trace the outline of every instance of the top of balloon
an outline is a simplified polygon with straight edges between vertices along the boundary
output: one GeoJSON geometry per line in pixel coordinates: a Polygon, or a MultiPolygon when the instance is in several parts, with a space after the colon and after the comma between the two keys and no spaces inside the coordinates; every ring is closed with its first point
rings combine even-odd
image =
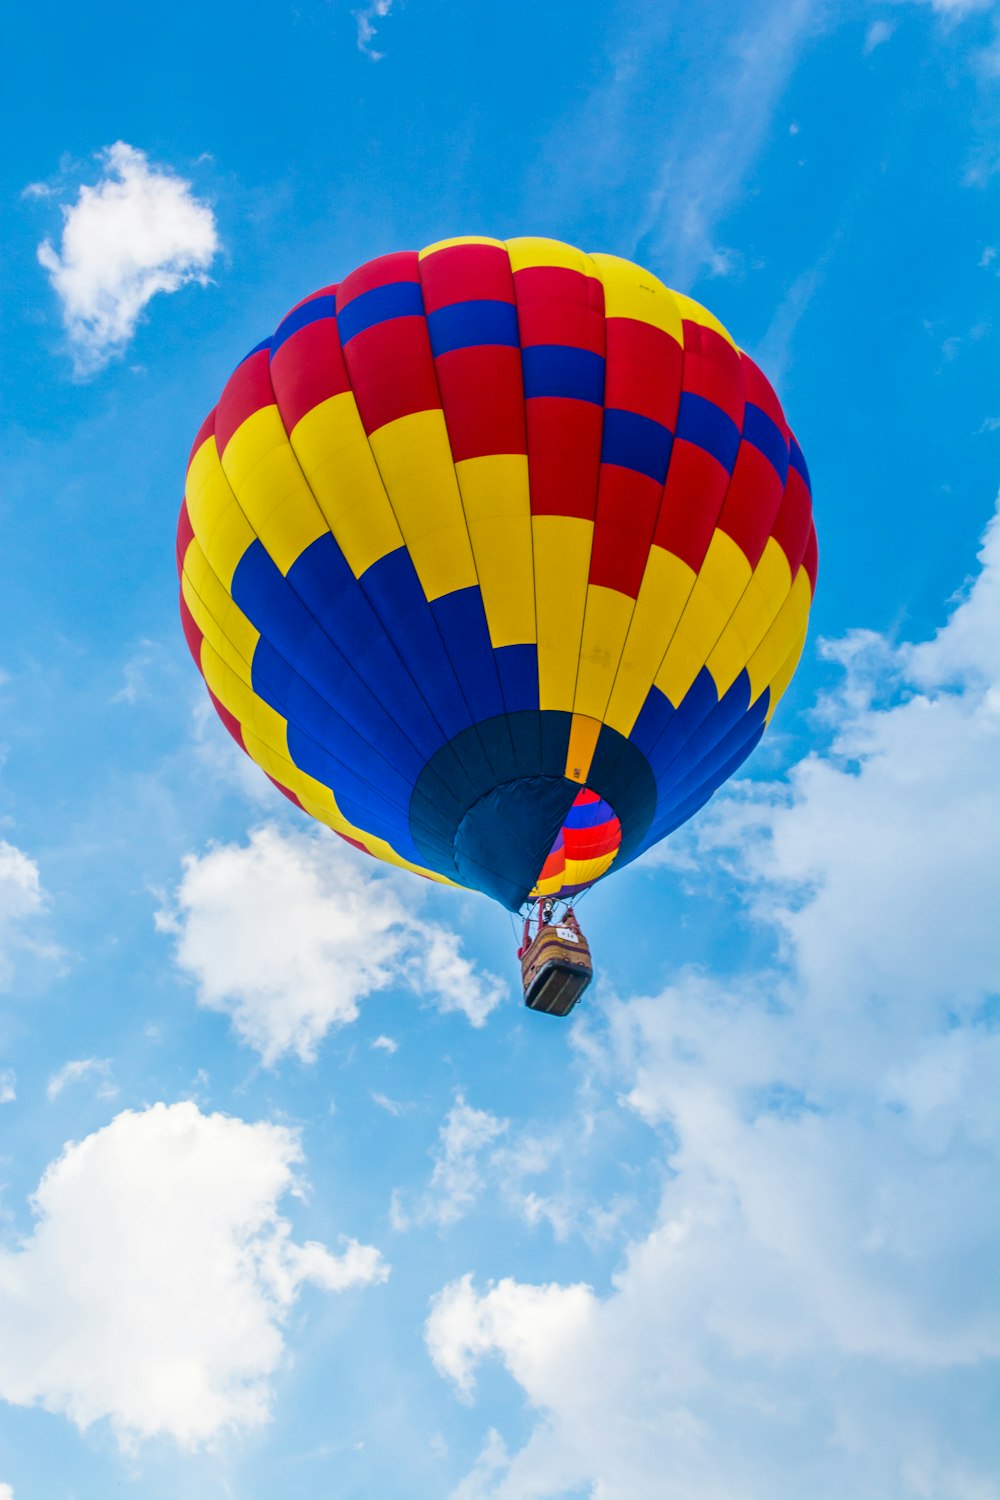
{"type": "Polygon", "coordinates": [[[480,889],[515,910],[534,896],[565,896],[622,867],[690,817],[753,750],[791,678],[804,641],[818,560],[806,465],[768,380],[711,313],[633,263],[548,240],[468,237],[375,259],[299,303],[238,366],[194,442],[177,538],[185,634],[219,714],[238,742],[292,801],[363,851],[436,880],[480,889]]]}

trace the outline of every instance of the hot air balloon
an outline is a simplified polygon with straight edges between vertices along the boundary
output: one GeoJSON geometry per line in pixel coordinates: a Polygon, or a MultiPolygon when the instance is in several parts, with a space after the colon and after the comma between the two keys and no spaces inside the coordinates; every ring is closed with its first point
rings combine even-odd
{"type": "Polygon", "coordinates": [[[193,444],[177,537],[182,619],[190,648],[225,727],[289,799],[361,851],[436,881],[478,890],[531,918],[521,948],[526,995],[532,1008],[568,1013],[591,975],[585,940],[567,902],[671,833],[699,810],[754,749],[794,671],[804,640],[818,562],[807,467],[769,382],[713,315],[635,264],[551,240],[466,237],[375,259],[302,301],[239,363],[193,444]]]}

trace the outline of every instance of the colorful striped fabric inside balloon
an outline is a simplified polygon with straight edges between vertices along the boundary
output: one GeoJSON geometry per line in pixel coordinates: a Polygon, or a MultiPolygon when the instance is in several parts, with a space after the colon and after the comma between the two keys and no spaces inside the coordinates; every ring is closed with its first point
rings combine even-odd
{"type": "Polygon", "coordinates": [[[612,808],[594,791],[585,788],[576,798],[542,868],[532,897],[573,896],[608,872],[617,854],[621,843],[621,825],[612,808]]]}

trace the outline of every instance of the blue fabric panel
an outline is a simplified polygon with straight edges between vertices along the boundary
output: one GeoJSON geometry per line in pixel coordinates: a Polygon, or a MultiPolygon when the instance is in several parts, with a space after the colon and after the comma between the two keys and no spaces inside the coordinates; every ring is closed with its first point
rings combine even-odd
{"type": "Polygon", "coordinates": [[[420,863],[405,817],[382,793],[321,746],[301,727],[289,724],[288,743],[291,758],[301,770],[324,784],[335,787],[338,806],[345,817],[370,835],[384,839],[404,858],[420,863]]]}
{"type": "Polygon", "coordinates": [[[624,410],[609,408],[604,411],[601,458],[603,462],[627,468],[643,474],[661,484],[665,482],[673,440],[673,435],[667,427],[647,417],[624,410]]]}
{"type": "Polygon", "coordinates": [[[342,651],[333,642],[257,539],[247,550],[234,573],[231,596],[262,636],[254,660],[264,642],[286,662],[291,673],[287,717],[294,717],[291,707],[299,682],[309,692],[298,696],[307,707],[308,717],[298,721],[322,743],[327,743],[316,729],[317,704],[338,705],[338,722],[356,725],[358,744],[375,752],[409,779],[411,787],[427,758],[415,747],[342,651]]]}
{"type": "Polygon", "coordinates": [[[577,399],[602,405],[604,397],[604,358],[594,352],[564,345],[537,345],[522,350],[522,362],[525,398],[542,397],[559,397],[577,399]]]}
{"type": "Polygon", "coordinates": [[[437,624],[406,548],[400,547],[377,561],[366,570],[360,581],[378,617],[414,681],[418,684],[436,720],[450,741],[473,722],[460,689],[437,624]]]}
{"type": "Polygon", "coordinates": [[[663,814],[654,823],[649,833],[646,848],[651,846],[677,829],[710,800],[711,796],[729,779],[752,752],[763,735],[764,725],[760,724],[731,757],[707,782],[703,783],[680,803],[664,808],[663,814]]]}
{"type": "Polygon", "coordinates": [[[332,294],[313,298],[300,306],[287,315],[279,325],[270,342],[272,356],[287,339],[304,327],[319,320],[336,317],[335,296],[332,294]]]}
{"type": "Polygon", "coordinates": [[[400,317],[425,315],[420,284],[413,282],[398,282],[375,288],[361,294],[345,305],[337,315],[341,343],[345,345],[360,332],[383,322],[400,317]]]}
{"type": "Polygon", "coordinates": [[[741,437],[739,430],[729,416],[714,403],[699,395],[685,391],[680,398],[676,436],[700,447],[717,459],[730,474],[735,463],[741,437]]]}
{"type": "Polygon", "coordinates": [[[755,405],[748,403],[745,408],[743,438],[757,448],[769,461],[777,473],[783,486],[786,482],[789,464],[789,447],[782,432],[766,413],[755,405]]]}
{"type": "Polygon", "coordinates": [[[571,807],[564,820],[564,828],[581,829],[597,827],[610,822],[616,815],[606,802],[600,799],[594,802],[571,807]]]}
{"type": "MultiPolygon", "coordinates": [[[[392,767],[388,766],[356,732],[316,695],[269,643],[261,639],[255,652],[251,675],[252,687],[259,697],[288,720],[288,743],[293,762],[333,790],[339,802],[341,786],[349,786],[358,804],[366,798],[375,808],[392,809],[394,817],[401,817],[407,794],[407,783],[392,767]],[[308,760],[308,764],[292,749],[293,741],[308,760]],[[322,775],[313,768],[323,765],[322,775]]],[[[351,819],[363,828],[372,829],[363,819],[351,819]]]]}
{"type": "Polygon", "coordinates": [[[469,809],[455,833],[455,861],[462,883],[480,889],[515,912],[525,902],[563,824],[565,815],[579,788],[562,777],[535,776],[492,788],[469,809]]]}
{"type": "Polygon", "coordinates": [[[374,686],[378,699],[427,761],[446,740],[447,734],[436,721],[360,583],[356,579],[334,537],[327,532],[306,548],[289,570],[288,581],[331,640],[336,641],[361,682],[374,686]]]}
{"type": "Polygon", "coordinates": [[[449,653],[474,723],[504,714],[505,710],[480,590],[476,585],[440,597],[432,602],[430,607],[449,653]]]}
{"type": "Polygon", "coordinates": [[[440,309],[428,315],[427,320],[433,355],[438,356],[458,349],[477,346],[500,345],[517,348],[519,344],[519,332],[515,305],[503,301],[482,299],[463,301],[440,309]]]}
{"type": "Polygon", "coordinates": [[[533,644],[519,644],[494,648],[494,658],[499,676],[502,695],[508,714],[524,710],[538,710],[539,703],[537,646],[533,644]]]}
{"type": "Polygon", "coordinates": [[[717,790],[729,773],[728,768],[738,756],[737,765],[748,754],[751,747],[756,744],[763,730],[766,706],[762,709],[759,701],[699,760],[689,765],[683,778],[678,778],[671,796],[671,802],[675,805],[685,802],[691,795],[706,788],[717,790]]]}
{"type": "Polygon", "coordinates": [[[640,751],[647,755],[650,749],[659,739],[676,713],[676,709],[661,690],[652,686],[628,738],[640,751]]]}
{"type": "Polygon", "coordinates": [[[718,702],[718,693],[708,668],[702,668],[681,703],[672,713],[665,712],[655,695],[669,706],[669,701],[658,689],[652,688],[629,739],[646,755],[659,785],[661,778],[655,766],[667,764],[671,757],[718,702]]]}
{"type": "Polygon", "coordinates": [[[811,496],[811,483],[805,459],[796,440],[793,436],[790,440],[790,466],[799,472],[811,496]]]}
{"type": "Polygon", "coordinates": [[[704,759],[735,725],[743,720],[749,707],[750,693],[749,675],[744,670],[721,699],[711,705],[700,721],[695,722],[690,715],[685,716],[687,733],[683,741],[673,734],[660,741],[651,753],[651,762],[662,792],[668,780],[672,786],[683,780],[691,769],[704,759]]]}
{"type": "Polygon", "coordinates": [[[269,337],[263,340],[251,349],[243,358],[239,363],[241,364],[263,350],[270,350],[272,346],[272,339],[269,337]]]}

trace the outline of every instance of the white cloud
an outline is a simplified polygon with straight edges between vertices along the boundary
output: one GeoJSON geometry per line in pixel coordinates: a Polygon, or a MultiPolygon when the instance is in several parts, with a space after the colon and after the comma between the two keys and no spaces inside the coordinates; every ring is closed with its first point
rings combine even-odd
{"type": "Polygon", "coordinates": [[[357,44],[359,49],[374,61],[380,61],[384,57],[383,53],[374,49],[373,43],[377,33],[377,22],[385,18],[390,14],[394,0],[371,0],[360,10],[351,12],[357,27],[357,44]]]}
{"type": "Polygon", "coordinates": [[[457,937],[436,924],[419,920],[404,904],[401,883],[367,866],[328,836],[282,833],[271,825],[254,830],[247,845],[223,845],[186,858],[174,910],[158,913],[157,926],[175,934],[177,962],[197,983],[199,1004],[229,1014],[239,1035],[270,1064],[291,1051],[308,1062],[328,1029],[355,1021],[360,1000],[397,982],[407,983],[442,1011],[460,1011],[478,1027],[505,993],[499,979],[480,972],[460,954],[457,937]]]}
{"type": "Polygon", "coordinates": [[[207,284],[207,272],[220,247],[213,211],[193,195],[191,184],[170,169],[153,165],[142,151],[120,141],[101,152],[103,172],[96,186],[82,185],[74,203],[63,207],[62,238],[57,250],[48,238],[39,246],[38,257],[58,295],[77,373],[85,376],[99,370],[131,340],[146,304],[159,292],[175,292],[188,283],[207,284]]]}
{"type": "Polygon", "coordinates": [[[375,1038],[371,1044],[372,1050],[380,1050],[385,1052],[390,1055],[394,1055],[398,1050],[398,1043],[392,1038],[386,1035],[380,1035],[375,1038]]]}
{"type": "Polygon", "coordinates": [[[716,228],[733,205],[770,128],[774,113],[818,12],[815,0],[781,0],[755,12],[753,23],[738,32],[728,23],[720,36],[711,87],[701,92],[679,121],[668,143],[658,181],[647,199],[644,217],[636,236],[637,245],[651,242],[656,255],[664,259],[669,284],[687,287],[705,267],[714,275],[726,275],[739,264],[731,251],[715,243],[716,228]]]}
{"type": "Polygon", "coordinates": [[[0,1483],[0,1500],[14,1500],[14,1492],[11,1484],[0,1483]]]}
{"type": "Polygon", "coordinates": [[[53,949],[43,950],[27,936],[26,927],[45,910],[46,901],[36,862],[14,846],[0,838],[0,988],[6,988],[12,979],[14,954],[20,948],[27,948],[33,951],[54,953],[53,949]]]}
{"type": "Polygon", "coordinates": [[[38,1222],[17,1250],[0,1250],[0,1397],[17,1405],[36,1405],[64,1414],[82,1429],[108,1418],[122,1444],[162,1435],[190,1448],[231,1430],[256,1427],[268,1419],[272,1379],[284,1359],[283,1323],[305,1283],[336,1292],[383,1281],[389,1272],[376,1248],[349,1241],[336,1257],[318,1242],[295,1243],[278,1202],[295,1187],[294,1168],[302,1159],[297,1134],[284,1127],[201,1113],[192,1102],[121,1113],[105,1128],[68,1147],[45,1173],[31,1203],[38,1222]]]}
{"type": "Polygon", "coordinates": [[[775,968],[723,983],[703,973],[683,974],[659,996],[610,1005],[607,1034],[576,1033],[590,1064],[652,1128],[660,1144],[649,1168],[665,1182],[654,1228],[631,1247],[609,1290],[503,1281],[479,1291],[469,1275],[447,1286],[433,1302],[425,1336],[435,1366],[472,1400],[478,1364],[499,1358],[537,1415],[529,1440],[512,1454],[494,1432],[455,1500],[544,1500],[582,1491],[610,1500],[836,1500],[848,1493],[862,1500],[988,1500],[995,1488],[996,1451],[986,1412],[1000,1359],[1000,1307],[994,1270],[1000,1234],[997,994],[1000,952],[1000,519],[985,534],[978,575],[932,641],[898,645],[858,632],[827,650],[844,667],[844,685],[821,708],[834,733],[830,751],[801,761],[784,789],[750,782],[695,825],[696,869],[728,857],[756,919],[779,938],[775,968]]]}
{"type": "Polygon", "coordinates": [[[68,1084],[79,1082],[87,1077],[96,1075],[98,1081],[96,1093],[98,1098],[107,1099],[115,1097],[119,1091],[110,1078],[110,1060],[93,1058],[70,1060],[49,1078],[46,1088],[47,1098],[52,1102],[68,1084]]]}
{"type": "Polygon", "coordinates": [[[450,1227],[465,1215],[480,1195],[485,1185],[481,1156],[508,1130],[509,1122],[467,1104],[460,1093],[440,1128],[432,1174],[426,1191],[412,1210],[408,1210],[400,1193],[394,1194],[392,1216],[394,1228],[404,1229],[413,1224],[436,1224],[442,1228],[450,1227]]]}
{"type": "Polygon", "coordinates": [[[5,1068],[0,1070],[0,1104],[14,1102],[16,1098],[16,1075],[12,1069],[5,1068]]]}
{"type": "Polygon", "coordinates": [[[867,27],[863,51],[865,56],[869,55],[880,46],[889,41],[895,30],[894,24],[884,20],[876,20],[867,27]]]}

